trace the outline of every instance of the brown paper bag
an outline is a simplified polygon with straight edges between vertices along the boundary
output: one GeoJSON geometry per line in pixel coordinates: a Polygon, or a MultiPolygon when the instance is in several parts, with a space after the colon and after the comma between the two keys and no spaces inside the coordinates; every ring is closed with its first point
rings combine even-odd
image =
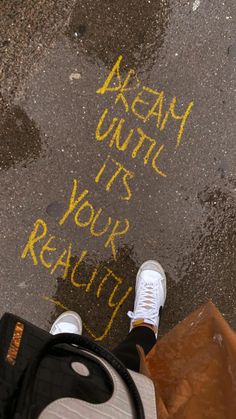
{"type": "Polygon", "coordinates": [[[209,302],[194,312],[158,341],[147,357],[146,362],[156,387],[157,408],[159,419],[173,418],[178,419],[222,419],[226,418],[236,419],[236,334],[229,326],[213,303],[209,302]]]}

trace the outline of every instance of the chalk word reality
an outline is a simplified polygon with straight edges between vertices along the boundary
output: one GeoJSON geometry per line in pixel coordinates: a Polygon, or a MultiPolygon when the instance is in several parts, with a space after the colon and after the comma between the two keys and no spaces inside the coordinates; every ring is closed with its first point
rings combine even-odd
{"type": "MultiPolygon", "coordinates": [[[[157,161],[167,145],[159,144],[157,140],[147,135],[144,130],[149,122],[155,119],[155,125],[159,133],[165,130],[171,121],[179,124],[176,142],[176,148],[178,148],[181,142],[187,120],[193,108],[194,102],[190,101],[182,115],[177,114],[176,108],[177,102],[177,97],[173,97],[166,111],[164,111],[165,103],[166,99],[163,91],[157,91],[146,86],[141,86],[135,70],[130,69],[126,77],[122,81],[121,70],[121,64],[123,57],[119,56],[103,85],[97,91],[98,94],[115,93],[115,104],[120,103],[123,105],[125,114],[131,113],[137,118],[142,121],[144,127],[131,128],[126,136],[124,133],[125,118],[114,117],[109,119],[109,110],[107,107],[102,113],[96,129],[96,139],[101,142],[107,140],[109,148],[115,146],[117,150],[124,152],[131,144],[131,157],[136,158],[139,152],[144,149],[145,151],[144,160],[144,166],[151,162],[152,167],[157,174],[163,177],[167,176],[163,169],[159,168],[157,161]],[[129,103],[127,96],[129,92],[139,89],[134,99],[129,103]],[[123,141],[121,138],[123,134],[123,141]]],[[[128,200],[132,194],[128,193],[128,198],[124,198],[128,200]]]]}
{"type": "MultiPolygon", "coordinates": [[[[102,341],[107,335],[110,330],[119,310],[132,291],[132,287],[127,287],[119,301],[114,302],[115,295],[124,281],[119,277],[109,268],[105,266],[103,268],[103,275],[101,279],[101,268],[95,267],[91,276],[89,279],[82,279],[79,273],[79,269],[87,254],[87,250],[82,250],[72,267],[72,243],[70,242],[67,248],[58,254],[57,238],[48,233],[47,225],[44,220],[38,219],[29,235],[27,243],[20,258],[24,259],[29,255],[34,265],[41,264],[44,268],[48,269],[51,275],[60,270],[61,280],[69,280],[71,285],[76,288],[84,290],[87,293],[95,291],[96,298],[100,299],[104,286],[109,282],[114,283],[114,287],[110,295],[107,300],[107,307],[113,311],[103,333],[99,337],[94,333],[88,325],[84,323],[84,326],[87,331],[95,340],[102,341]],[[52,253],[56,255],[53,262],[51,260],[52,253]]],[[[116,261],[117,252],[116,247],[116,240],[121,236],[126,234],[129,228],[129,222],[126,218],[124,221],[125,227],[119,228],[122,223],[119,219],[113,222],[111,217],[108,217],[105,226],[99,230],[97,224],[102,212],[102,208],[99,208],[96,212],[93,206],[88,200],[84,200],[89,191],[85,189],[78,195],[78,181],[74,179],[73,186],[68,207],[61,219],[58,221],[61,227],[72,213],[73,217],[76,226],[80,228],[89,227],[90,234],[94,237],[100,237],[106,234],[111,226],[111,230],[106,238],[105,247],[111,246],[113,257],[116,261]],[[82,217],[82,213],[86,214],[86,220],[82,217]]],[[[46,296],[45,299],[50,301],[64,309],[68,309],[62,303],[46,296]]]]}

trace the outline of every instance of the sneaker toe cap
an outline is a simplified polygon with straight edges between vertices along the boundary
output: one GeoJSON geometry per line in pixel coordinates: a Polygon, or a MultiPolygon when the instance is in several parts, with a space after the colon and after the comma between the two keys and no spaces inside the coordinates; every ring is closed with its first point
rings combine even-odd
{"type": "Polygon", "coordinates": [[[152,260],[147,260],[149,261],[144,262],[141,267],[141,271],[150,270],[150,271],[154,271],[159,273],[163,276],[165,277],[165,273],[164,270],[160,264],[156,261],[152,260]]]}

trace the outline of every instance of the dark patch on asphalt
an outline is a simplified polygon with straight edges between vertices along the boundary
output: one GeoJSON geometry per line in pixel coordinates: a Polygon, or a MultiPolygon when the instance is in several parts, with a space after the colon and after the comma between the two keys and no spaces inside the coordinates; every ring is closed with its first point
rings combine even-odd
{"type": "MultiPolygon", "coordinates": [[[[186,300],[188,300],[189,290],[191,289],[192,300],[188,302],[189,312],[208,300],[212,298],[212,292],[214,292],[214,302],[226,318],[230,318],[230,312],[235,314],[235,306],[234,302],[236,297],[235,279],[236,277],[236,211],[234,198],[233,194],[227,193],[220,189],[215,187],[208,187],[199,194],[199,199],[206,215],[206,219],[200,231],[194,230],[192,247],[194,249],[191,255],[189,264],[186,268],[186,273],[183,279],[175,285],[168,288],[166,310],[163,310],[163,322],[161,332],[165,333],[185,316],[184,312],[186,308],[186,300]],[[178,303],[175,302],[178,295],[178,303]]],[[[236,328],[235,315],[231,320],[231,325],[236,328]]]]}
{"type": "Polygon", "coordinates": [[[54,218],[58,219],[62,216],[66,209],[66,205],[60,202],[56,201],[53,202],[47,206],[46,211],[47,214],[54,218]]]}
{"type": "MultiPolygon", "coordinates": [[[[50,324],[54,321],[57,316],[61,314],[63,306],[79,313],[83,313],[82,319],[85,324],[84,330],[84,334],[91,338],[91,334],[86,330],[86,326],[93,332],[96,337],[102,336],[109,324],[114,308],[108,307],[108,300],[114,289],[116,283],[110,280],[105,283],[101,291],[101,295],[98,299],[96,294],[105,270],[110,269],[118,276],[125,279],[122,284],[114,295],[113,302],[117,303],[120,297],[127,289],[127,283],[135,283],[136,274],[138,269],[132,247],[128,245],[119,248],[116,263],[112,257],[99,263],[98,272],[89,292],[87,294],[84,288],[91,278],[94,270],[94,259],[86,259],[86,262],[82,261],[79,267],[77,277],[78,287],[72,286],[70,281],[72,270],[70,269],[66,279],[61,278],[57,278],[57,286],[56,291],[52,298],[55,302],[61,303],[55,306],[55,311],[51,319],[50,324]]],[[[114,323],[112,320],[112,330],[115,330],[116,339],[110,329],[106,335],[105,344],[109,346],[114,346],[114,342],[117,343],[124,337],[124,330],[129,330],[129,320],[126,314],[128,310],[133,310],[133,305],[134,289],[133,292],[124,303],[119,310],[119,315],[114,318],[114,323]]],[[[71,260],[72,267],[78,258],[75,254],[71,260]]]]}
{"type": "Polygon", "coordinates": [[[169,0],[150,2],[146,0],[132,1],[121,0],[112,2],[108,0],[100,0],[92,3],[89,1],[77,2],[70,17],[68,34],[73,43],[75,49],[79,49],[96,62],[99,59],[107,65],[112,65],[117,58],[117,51],[124,56],[125,62],[132,66],[143,66],[147,67],[153,63],[157,59],[164,40],[165,32],[168,22],[168,16],[170,12],[170,4],[169,0]]]}
{"type": "Polygon", "coordinates": [[[18,163],[26,164],[29,162],[38,158],[41,152],[42,148],[40,132],[34,123],[20,107],[16,106],[12,107],[6,107],[5,111],[2,115],[0,123],[0,170],[6,170],[18,163]]]}

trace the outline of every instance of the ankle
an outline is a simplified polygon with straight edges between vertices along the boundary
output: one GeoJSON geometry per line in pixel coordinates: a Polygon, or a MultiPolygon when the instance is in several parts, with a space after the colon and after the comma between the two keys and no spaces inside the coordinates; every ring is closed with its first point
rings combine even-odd
{"type": "Polygon", "coordinates": [[[135,321],[132,325],[132,329],[139,327],[145,327],[150,329],[155,333],[157,333],[157,327],[151,324],[143,322],[141,323],[135,324],[135,321]]]}

